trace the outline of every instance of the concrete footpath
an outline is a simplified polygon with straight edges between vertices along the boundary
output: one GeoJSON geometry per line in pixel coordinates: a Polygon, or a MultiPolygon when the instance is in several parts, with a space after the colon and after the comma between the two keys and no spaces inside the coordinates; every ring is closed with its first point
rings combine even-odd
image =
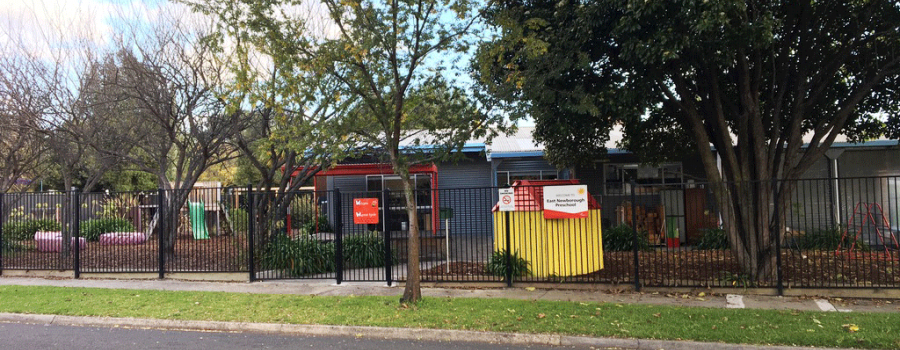
{"type": "MultiPolygon", "coordinates": [[[[364,336],[384,338],[488,342],[512,344],[536,344],[587,347],[643,349],[779,349],[788,347],[760,347],[711,343],[582,337],[420,329],[401,329],[370,327],[263,324],[228,322],[182,321],[168,320],[57,316],[46,315],[0,314],[0,322],[12,322],[88,326],[148,328],[182,330],[245,331],[287,334],[364,336]]],[[[569,290],[522,288],[423,288],[423,294],[427,297],[500,298],[525,299],[665,305],[689,307],[740,308],[840,312],[900,312],[900,301],[881,299],[859,299],[762,296],[758,295],[722,294],[700,291],[689,293],[642,293],[595,290],[569,290]]],[[[403,293],[401,287],[389,287],[381,283],[345,283],[337,286],[333,281],[299,280],[246,283],[242,282],[202,282],[171,280],[50,279],[15,277],[0,277],[0,285],[16,285],[188,291],[207,291],[267,294],[327,295],[334,296],[349,295],[398,296],[403,293]]]]}

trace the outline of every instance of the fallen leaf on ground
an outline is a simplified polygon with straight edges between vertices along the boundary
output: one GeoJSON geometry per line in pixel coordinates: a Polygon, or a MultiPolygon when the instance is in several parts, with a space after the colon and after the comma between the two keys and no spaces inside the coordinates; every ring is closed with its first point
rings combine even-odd
{"type": "Polygon", "coordinates": [[[842,325],[842,327],[851,333],[858,332],[860,329],[857,325],[853,324],[846,324],[842,325]]]}

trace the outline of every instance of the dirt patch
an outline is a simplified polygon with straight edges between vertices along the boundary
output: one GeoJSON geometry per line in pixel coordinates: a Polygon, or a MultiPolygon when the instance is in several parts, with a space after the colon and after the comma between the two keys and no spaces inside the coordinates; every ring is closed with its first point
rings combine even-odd
{"type": "Polygon", "coordinates": [[[422,271],[422,274],[427,276],[432,275],[463,276],[472,276],[485,275],[485,263],[477,262],[451,262],[448,269],[446,263],[436,267],[422,271]]]}
{"type": "MultiPolygon", "coordinates": [[[[832,251],[807,251],[787,250],[782,253],[784,287],[788,288],[807,287],[817,288],[836,287],[900,287],[900,260],[900,252],[876,252],[851,256],[836,254],[832,251]]],[[[659,250],[639,253],[638,275],[643,286],[690,287],[773,287],[777,284],[775,278],[759,281],[750,280],[742,271],[730,250],[659,250]]],[[[244,237],[220,236],[204,240],[195,240],[189,235],[181,235],[176,239],[174,259],[166,259],[165,271],[196,272],[238,272],[247,270],[247,243],[244,237]]],[[[159,264],[158,242],[154,236],[149,241],[138,245],[101,245],[97,242],[87,242],[87,248],[80,254],[80,264],[82,272],[157,272],[159,264]]],[[[567,277],[517,277],[516,281],[543,282],[633,283],[635,274],[634,254],[630,252],[604,252],[604,269],[584,275],[567,277]]],[[[65,257],[57,252],[37,252],[33,241],[22,243],[24,250],[13,253],[3,253],[2,269],[67,270],[73,269],[73,256],[65,257]]],[[[503,281],[503,277],[490,275],[485,272],[486,261],[451,261],[448,272],[446,263],[422,271],[423,280],[451,282],[503,281]]]]}
{"type": "MultiPolygon", "coordinates": [[[[695,287],[774,287],[777,279],[763,280],[751,280],[742,271],[731,251],[721,250],[663,251],[639,252],[638,275],[643,286],[695,287]]],[[[885,257],[891,257],[882,253],[867,256],[851,257],[838,255],[830,251],[787,251],[782,254],[784,287],[900,287],[900,262],[885,257]]],[[[634,254],[630,252],[604,252],[604,269],[584,275],[567,277],[519,277],[516,281],[550,282],[633,283],[635,273],[634,254]]],[[[473,279],[502,280],[502,277],[485,275],[483,262],[452,262],[448,273],[445,264],[423,271],[423,279],[434,281],[469,280],[473,279]]]]}
{"type": "MultiPolygon", "coordinates": [[[[245,239],[228,236],[216,236],[201,240],[195,240],[192,236],[180,235],[176,238],[174,259],[165,260],[165,270],[171,272],[235,272],[247,270],[246,254],[247,246],[245,239]]],[[[82,272],[157,272],[159,267],[159,242],[155,235],[151,239],[141,244],[131,245],[102,245],[98,242],[87,242],[86,247],[80,253],[79,259],[82,272]]],[[[33,242],[25,242],[21,245],[26,249],[17,252],[4,254],[2,268],[7,269],[60,270],[74,269],[74,253],[65,256],[59,252],[42,252],[35,250],[33,242]]]]}

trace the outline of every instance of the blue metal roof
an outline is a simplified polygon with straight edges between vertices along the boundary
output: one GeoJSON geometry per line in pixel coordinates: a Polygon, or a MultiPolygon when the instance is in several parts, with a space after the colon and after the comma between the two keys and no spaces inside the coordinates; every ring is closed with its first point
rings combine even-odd
{"type": "Polygon", "coordinates": [[[540,157],[544,155],[544,151],[522,151],[518,152],[511,152],[495,153],[491,153],[491,158],[504,158],[527,157],[540,157]]]}
{"type": "MultiPolygon", "coordinates": [[[[461,152],[467,153],[472,152],[480,152],[485,151],[486,147],[484,143],[467,143],[461,148],[461,152]]],[[[438,146],[432,145],[419,145],[417,146],[400,146],[401,150],[408,149],[417,149],[424,150],[433,149],[438,146]]]]}
{"type": "MultiPolygon", "coordinates": [[[[873,140],[871,141],[867,141],[855,143],[847,142],[834,142],[831,147],[834,148],[843,148],[866,147],[881,147],[900,146],[900,141],[896,140],[873,140]]],[[[805,143],[804,147],[808,146],[805,143]]]]}

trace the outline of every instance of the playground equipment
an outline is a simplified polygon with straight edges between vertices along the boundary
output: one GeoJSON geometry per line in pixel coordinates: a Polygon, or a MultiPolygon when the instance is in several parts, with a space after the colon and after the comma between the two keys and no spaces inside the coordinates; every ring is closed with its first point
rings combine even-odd
{"type": "MultiPolygon", "coordinates": [[[[61,231],[39,231],[35,233],[34,238],[37,250],[43,252],[58,252],[62,250],[62,245],[63,239],[61,231]]],[[[86,241],[84,237],[79,237],[78,240],[79,249],[84,250],[86,247],[86,241]]],[[[73,247],[76,241],[75,237],[71,237],[71,243],[73,247]]]]}
{"type": "Polygon", "coordinates": [[[209,239],[209,233],[206,226],[205,211],[205,207],[203,202],[189,202],[189,213],[192,231],[193,233],[194,239],[209,239]]]}
{"type": "Polygon", "coordinates": [[[99,238],[99,243],[102,245],[135,245],[144,243],[147,239],[147,235],[143,232],[113,232],[101,234],[99,238]]]}
{"type": "Polygon", "coordinates": [[[842,235],[836,254],[845,254],[851,258],[859,258],[863,254],[854,251],[863,231],[869,229],[873,230],[878,242],[884,248],[884,255],[880,252],[874,252],[877,257],[883,259],[898,260],[899,255],[892,254],[891,249],[900,250],[900,244],[897,239],[895,230],[891,228],[889,219],[884,213],[882,206],[878,203],[858,202],[854,208],[853,215],[849,217],[847,226],[842,235]],[[849,242],[849,248],[845,253],[842,246],[845,242],[849,242]],[[886,239],[886,236],[890,238],[889,243],[886,239]],[[852,239],[849,238],[852,232],[852,239]]]}

